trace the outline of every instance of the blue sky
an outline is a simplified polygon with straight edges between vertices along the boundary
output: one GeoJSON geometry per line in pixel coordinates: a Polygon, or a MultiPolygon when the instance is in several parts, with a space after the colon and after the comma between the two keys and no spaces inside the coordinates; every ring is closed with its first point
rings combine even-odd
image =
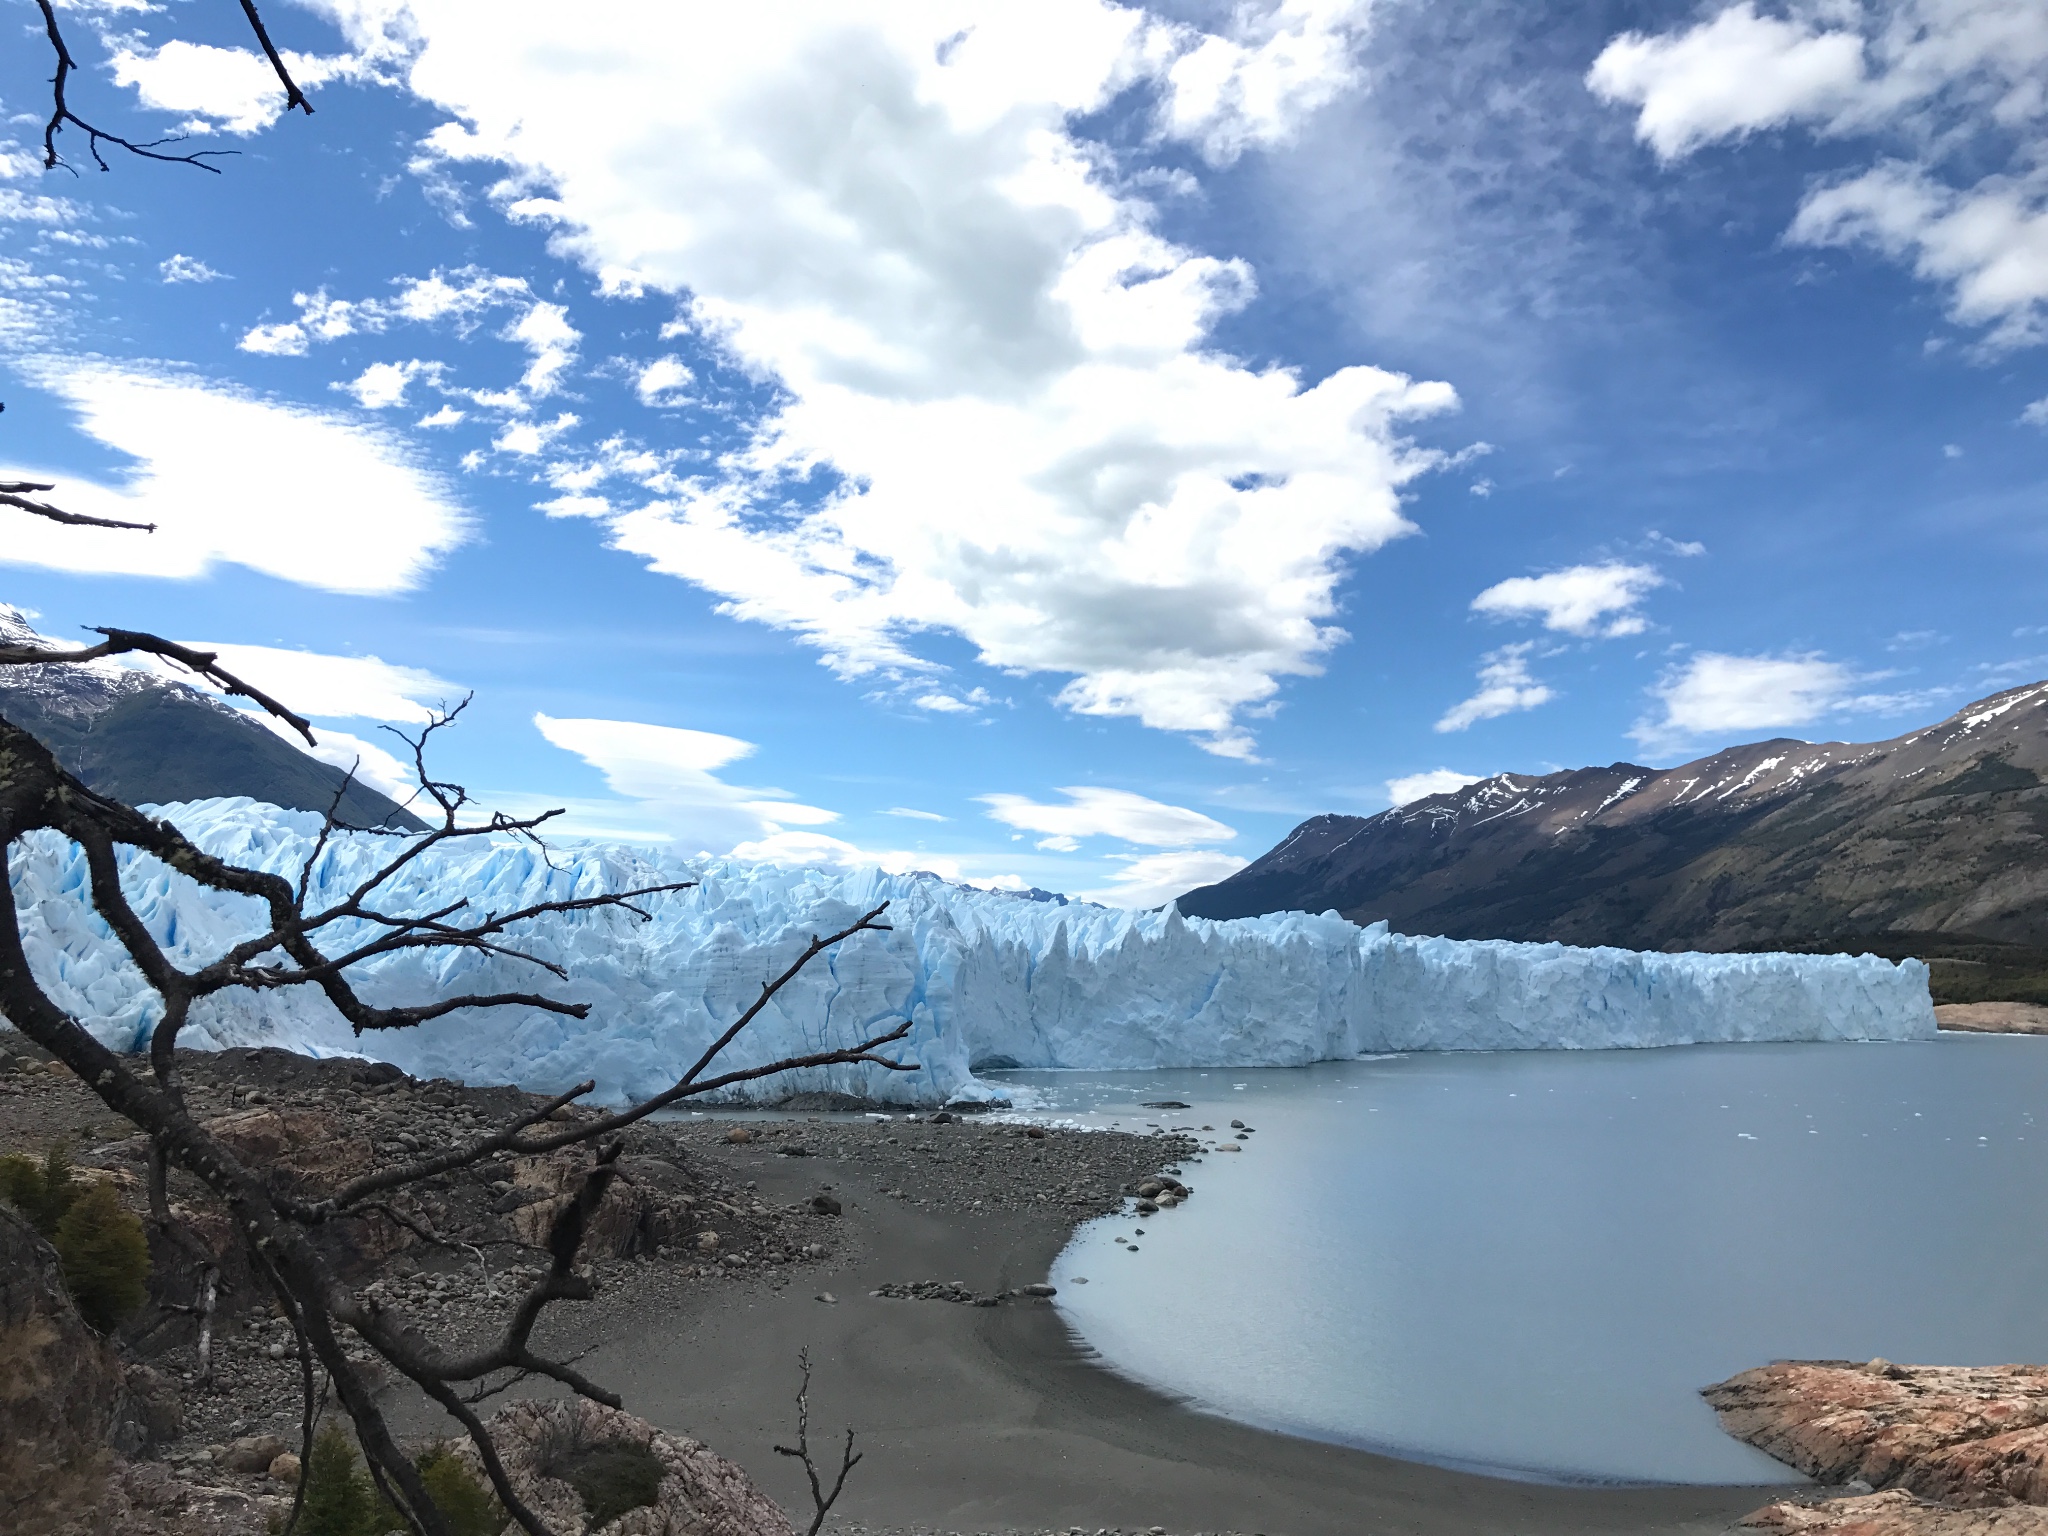
{"type": "Polygon", "coordinates": [[[17,3],[0,81],[13,140],[0,193],[1,473],[58,480],[62,505],[159,521],[155,535],[0,526],[0,594],[56,637],[110,622],[207,643],[317,718],[329,752],[402,789],[383,726],[474,691],[436,766],[497,806],[567,805],[570,829],[793,862],[881,862],[1144,905],[1224,874],[1315,811],[1369,812],[1459,777],[1630,760],[1663,764],[1761,735],[1878,739],[2047,669],[2048,3],[1584,5],[954,3],[562,6],[327,0],[269,8],[318,111],[292,118],[225,6],[73,0],[74,107],[111,130],[237,151],[216,174],[114,156],[102,175],[73,129],[59,143],[79,174],[40,167],[49,62],[34,7],[17,3]]]}

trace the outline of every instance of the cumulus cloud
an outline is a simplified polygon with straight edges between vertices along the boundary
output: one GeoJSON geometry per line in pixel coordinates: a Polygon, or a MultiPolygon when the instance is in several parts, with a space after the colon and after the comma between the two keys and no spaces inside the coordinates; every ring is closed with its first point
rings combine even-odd
{"type": "Polygon", "coordinates": [[[1535,679],[1528,670],[1528,660],[1534,642],[1522,642],[1487,653],[1478,672],[1479,688],[1473,695],[1456,705],[1436,722],[1434,729],[1442,734],[1461,731],[1480,721],[1539,707],[1556,696],[1553,689],[1535,679]]]}
{"type": "Polygon", "coordinates": [[[200,283],[222,280],[226,275],[213,269],[202,260],[181,254],[174,254],[159,264],[160,277],[165,284],[200,283]]]}
{"type": "Polygon", "coordinates": [[[721,734],[628,721],[591,718],[561,719],[537,712],[533,724],[550,743],[575,754],[602,773],[608,787],[633,805],[607,808],[611,816],[642,828],[636,835],[657,835],[717,853],[743,841],[775,837],[790,828],[823,825],[838,819],[836,813],[781,797],[779,792],[729,784],[716,772],[752,754],[754,744],[721,734]]]}
{"type": "MultiPolygon", "coordinates": [[[[182,642],[200,650],[214,652],[225,669],[281,701],[299,713],[315,717],[355,717],[392,722],[424,722],[438,706],[459,702],[466,690],[423,669],[384,661],[376,656],[347,656],[271,647],[195,640],[182,642]]],[[[197,687],[210,689],[208,682],[180,671],[170,674],[197,687]]]]}
{"type": "Polygon", "coordinates": [[[1074,125],[1135,87],[1155,93],[1159,131],[1217,159],[1285,139],[1295,122],[1348,83],[1363,6],[1304,0],[1235,8],[1229,30],[1211,34],[1103,0],[1054,0],[1028,7],[919,0],[764,8],[626,3],[609,22],[634,48],[591,51],[581,19],[556,7],[410,0],[411,88],[459,120],[432,135],[435,155],[505,166],[498,202],[615,290],[677,294],[692,331],[777,392],[741,447],[703,478],[574,508],[605,519],[614,545],[716,594],[731,615],[798,633],[844,674],[929,671],[914,645],[921,631],[962,635],[989,666],[1066,675],[1065,707],[1186,733],[1227,756],[1253,751],[1243,718],[1346,638],[1331,619],[1348,560],[1408,531],[1399,488],[1437,461],[1403,439],[1404,423],[1454,407],[1452,390],[1364,366],[1340,369],[1310,386],[1290,371],[1244,364],[1213,347],[1212,327],[1255,295],[1250,269],[1162,238],[1153,211],[1074,125]]]}
{"type": "Polygon", "coordinates": [[[103,364],[76,365],[45,359],[24,365],[33,381],[69,404],[83,433],[138,462],[125,483],[111,484],[46,471],[17,459],[0,466],[0,476],[59,481],[55,499],[75,513],[158,524],[154,534],[65,528],[30,518],[11,523],[0,545],[0,562],[75,571],[190,579],[228,562],[325,591],[384,595],[411,589],[468,534],[469,520],[449,489],[398,440],[359,421],[270,400],[180,373],[103,364]]]}
{"type": "Polygon", "coordinates": [[[991,818],[1019,830],[1047,834],[1040,846],[1068,852],[1078,847],[1079,837],[1108,836],[1148,846],[1180,848],[1199,843],[1228,841],[1237,835],[1234,829],[1194,810],[1168,804],[1128,791],[1089,786],[1063,787],[1059,792],[1068,797],[1066,804],[1043,804],[1015,794],[992,794],[979,797],[991,818]]]}
{"type": "Polygon", "coordinates": [[[399,363],[381,363],[370,365],[354,380],[334,386],[351,394],[364,409],[383,409],[403,405],[408,387],[415,378],[437,376],[442,370],[442,364],[415,359],[399,363]]]}
{"type": "Polygon", "coordinates": [[[695,374],[675,355],[666,355],[648,363],[636,373],[635,390],[641,402],[650,407],[664,407],[686,403],[688,386],[694,382],[695,374]]]}
{"type": "Polygon", "coordinates": [[[1588,72],[1587,86],[1601,98],[1638,107],[1637,135],[1665,161],[1681,157],[1708,143],[1807,118],[1835,116],[1849,106],[1865,83],[1862,38],[1853,31],[1824,29],[1809,20],[1783,20],[1762,15],[1747,0],[1679,33],[1654,36],[1631,32],[1609,41],[1588,72]]]}
{"type": "Polygon", "coordinates": [[[1763,16],[1746,0],[1691,26],[1654,36],[1631,32],[1611,40],[1589,71],[1586,84],[1604,99],[1637,107],[1637,135],[1667,161],[1759,129],[1802,124],[1825,136],[1882,135],[1918,146],[1909,158],[1883,160],[1808,192],[1788,233],[1796,244],[1873,247],[1944,289],[1957,324],[1988,327],[1983,343],[1992,350],[2048,340],[2048,193],[2040,171],[2048,148],[2048,96],[2039,83],[2048,64],[2048,0],[1884,0],[1868,6],[1798,7],[1789,20],[1763,16]]]}
{"type": "Polygon", "coordinates": [[[1669,750],[1698,737],[1800,726],[1810,723],[1846,701],[1857,678],[1849,668],[1815,653],[1745,656],[1702,651],[1667,673],[1650,691],[1663,707],[1661,717],[1639,721],[1629,734],[1651,750],[1669,750]]]}
{"type": "Polygon", "coordinates": [[[1451,793],[1467,785],[1478,782],[1484,776],[1465,774],[1446,767],[1389,779],[1385,786],[1389,803],[1397,808],[1432,796],[1451,793]]]}
{"type": "Polygon", "coordinates": [[[1648,624],[1636,609],[1645,595],[1665,582],[1653,567],[1610,562],[1596,565],[1579,565],[1533,577],[1509,578],[1485,590],[1472,601],[1471,611],[1499,618],[1539,618],[1548,629],[1583,637],[1611,638],[1641,633],[1648,624]]]}
{"type": "Polygon", "coordinates": [[[1111,877],[1106,887],[1076,893],[1084,899],[1112,906],[1140,909],[1156,908],[1200,886],[1218,882],[1246,866],[1247,859],[1214,851],[1183,851],[1149,855],[1128,859],[1111,877]]]}
{"type": "MultiPolygon", "coordinates": [[[[142,107],[188,115],[177,126],[182,133],[225,132],[240,135],[253,134],[273,124],[284,110],[285,94],[270,63],[255,51],[173,39],[151,50],[132,41],[116,47],[109,62],[117,84],[134,88],[142,107]]],[[[297,84],[308,90],[334,80],[360,78],[371,71],[372,61],[352,55],[321,57],[285,50],[282,55],[297,84]]]]}

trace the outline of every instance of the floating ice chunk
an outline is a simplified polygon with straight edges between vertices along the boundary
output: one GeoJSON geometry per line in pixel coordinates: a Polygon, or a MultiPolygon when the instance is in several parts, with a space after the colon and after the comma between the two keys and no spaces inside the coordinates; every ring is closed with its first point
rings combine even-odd
{"type": "MultiPolygon", "coordinates": [[[[529,844],[479,839],[441,847],[415,861],[385,892],[384,911],[425,910],[460,892],[481,912],[683,878],[697,887],[648,902],[649,921],[617,909],[548,917],[521,932],[520,946],[569,970],[569,982],[540,989],[592,1006],[584,1021],[524,1008],[492,1010],[358,1039],[316,990],[223,994],[199,1003],[183,1039],[198,1048],[273,1044],[303,1052],[375,1054],[413,1073],[558,1091],[589,1077],[611,1103],[664,1089],[808,942],[888,900],[890,931],[858,935],[810,966],[718,1061],[724,1070],[849,1043],[910,1019],[911,1034],[892,1051],[915,1068],[830,1067],[737,1090],[763,1098],[829,1091],[900,1106],[1001,1100],[1003,1090],[976,1077],[971,1063],[1093,1070],[1281,1066],[1416,1050],[1631,1047],[1710,1042],[1926,1039],[1936,1032],[1924,965],[1865,956],[1684,955],[1411,937],[1306,912],[1220,922],[1075,904],[1060,906],[951,885],[931,875],[791,870],[618,846],[566,845],[549,861],[529,844]]],[[[89,881],[80,849],[40,832],[16,848],[10,875],[34,972],[53,997],[112,1047],[137,1050],[154,1028],[158,1004],[85,899],[89,881]]],[[[148,856],[127,858],[123,886],[152,933],[180,965],[199,965],[263,925],[255,901],[201,890],[148,856]]],[[[240,798],[170,806],[161,811],[215,855],[295,877],[311,852],[319,819],[240,798]]],[[[385,1004],[471,992],[534,990],[549,979],[506,957],[437,950],[384,957],[352,972],[364,997],[385,1004]]],[[[390,854],[391,840],[366,834],[337,837],[310,872],[312,905],[340,896],[390,854]]]]}

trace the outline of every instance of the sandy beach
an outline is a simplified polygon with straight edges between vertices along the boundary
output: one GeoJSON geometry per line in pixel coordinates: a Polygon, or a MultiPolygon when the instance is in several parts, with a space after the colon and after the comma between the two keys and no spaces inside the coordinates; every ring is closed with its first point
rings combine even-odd
{"type": "MultiPolygon", "coordinates": [[[[828,1528],[882,1532],[977,1532],[1120,1528],[1326,1536],[1371,1531],[1513,1536],[1571,1532],[1720,1533],[1781,1490],[1761,1488],[1563,1488],[1475,1476],[1253,1429],[1189,1409],[1093,1364],[1050,1302],[1015,1302],[993,1308],[870,1297],[882,1284],[938,1278],[985,1294],[1041,1281],[1072,1226],[1060,1210],[966,1210],[934,1188],[923,1206],[913,1164],[874,1127],[848,1133],[848,1156],[796,1160],[775,1155],[770,1138],[745,1148],[720,1147],[706,1126],[701,1156],[728,1163],[769,1201],[807,1197],[826,1176],[846,1200],[845,1242],[837,1261],[781,1288],[757,1280],[666,1289],[653,1271],[626,1278],[557,1333],[554,1342],[591,1350],[583,1365],[644,1418],[698,1436],[741,1463],[786,1508],[804,1508],[802,1482],[770,1447],[789,1433],[798,1348],[808,1348],[814,1365],[814,1423],[821,1434],[851,1423],[866,1454],[828,1528]]],[[[955,1135],[1001,1134],[963,1127],[955,1135]]]]}

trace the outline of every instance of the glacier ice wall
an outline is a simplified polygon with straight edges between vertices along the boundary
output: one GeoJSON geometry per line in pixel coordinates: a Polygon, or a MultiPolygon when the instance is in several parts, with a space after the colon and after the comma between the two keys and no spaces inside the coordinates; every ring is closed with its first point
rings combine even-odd
{"type": "MultiPolygon", "coordinates": [[[[387,888],[383,911],[420,910],[462,891],[482,911],[687,877],[698,887],[650,901],[648,922],[616,910],[549,918],[527,928],[522,947],[568,968],[572,979],[544,990],[594,1005],[582,1022],[530,1009],[493,1010],[357,1039],[317,992],[229,993],[200,1005],[184,1039],[197,1047],[272,1044],[316,1054],[361,1051],[417,1074],[558,1090],[591,1076],[612,1102],[665,1088],[808,941],[887,899],[892,932],[857,936],[807,969],[720,1061],[725,1068],[850,1042],[908,1016],[915,1028],[898,1053],[920,1065],[906,1074],[865,1066],[816,1070],[765,1092],[834,1091],[909,1105],[997,1097],[976,1067],[1291,1066],[1382,1051],[1634,1047],[1708,1042],[1931,1039],[1935,1028],[1924,965],[1845,956],[1668,954],[1410,937],[1300,912],[1224,922],[1047,903],[960,888],[927,876],[787,870],[608,846],[558,846],[549,861],[529,844],[475,840],[435,850],[387,888]]],[[[88,879],[79,849],[47,833],[16,847],[11,876],[35,972],[54,997],[112,1047],[139,1048],[154,1022],[154,999],[83,899],[88,879]]],[[[263,926],[256,902],[200,890],[146,855],[127,862],[123,884],[152,933],[181,964],[196,965],[263,926]]],[[[296,877],[312,846],[317,817],[234,798],[167,807],[164,813],[215,855],[296,877]]],[[[535,990],[552,979],[504,957],[418,951],[367,964],[354,973],[366,999],[392,1004],[466,991],[535,990]]],[[[343,893],[388,854],[387,838],[342,836],[312,870],[313,904],[343,893]]]]}

